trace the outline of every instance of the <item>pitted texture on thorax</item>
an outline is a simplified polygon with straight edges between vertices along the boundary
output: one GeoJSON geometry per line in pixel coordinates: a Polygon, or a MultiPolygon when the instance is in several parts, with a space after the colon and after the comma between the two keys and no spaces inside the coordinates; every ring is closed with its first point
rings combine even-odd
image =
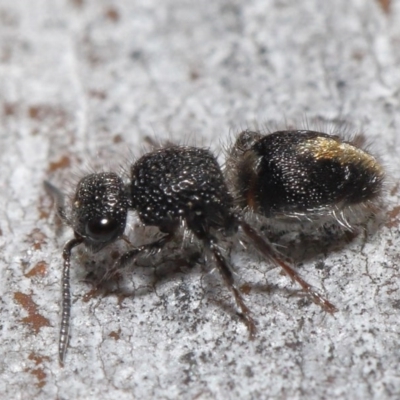
{"type": "Polygon", "coordinates": [[[228,228],[232,201],[226,186],[219,166],[216,160],[208,150],[191,147],[172,146],[145,155],[132,166],[132,194],[133,206],[138,212],[141,219],[145,224],[162,227],[177,221],[182,217],[186,220],[192,229],[196,230],[195,226],[200,224],[203,228],[218,227],[228,228]]]}

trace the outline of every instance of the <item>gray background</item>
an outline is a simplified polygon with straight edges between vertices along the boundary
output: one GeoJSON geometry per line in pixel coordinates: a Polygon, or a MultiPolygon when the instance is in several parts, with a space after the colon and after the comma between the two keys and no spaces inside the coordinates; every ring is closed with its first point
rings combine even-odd
{"type": "MultiPolygon", "coordinates": [[[[377,1],[367,0],[192,1],[176,0],[154,1],[62,0],[0,0],[0,146],[1,168],[0,215],[1,320],[0,393],[2,398],[124,399],[303,398],[400,398],[400,359],[398,318],[400,303],[397,241],[399,234],[399,179],[400,3],[394,1],[388,14],[377,1]],[[322,290],[340,310],[333,318],[294,294],[297,288],[287,277],[238,245],[230,252],[239,284],[248,289],[244,297],[258,323],[258,336],[250,343],[230,296],[215,272],[209,273],[203,261],[190,268],[184,265],[156,280],[153,268],[137,268],[126,272],[123,288],[136,287],[132,295],[94,293],[84,277],[97,266],[107,264],[107,251],[94,257],[83,249],[74,253],[72,275],[73,305],[72,336],[65,367],[60,369],[57,358],[60,300],[61,248],[73,231],[57,223],[50,199],[45,194],[41,183],[48,178],[71,194],[75,180],[91,170],[128,168],[130,161],[142,153],[146,136],[208,146],[224,161],[223,149],[243,127],[273,128],[290,124],[304,127],[304,119],[324,121],[328,131],[329,121],[344,120],[363,133],[388,169],[387,221],[363,248],[361,238],[338,250],[308,258],[299,269],[303,276],[322,290]]],[[[135,243],[148,237],[132,214],[129,235],[135,243]]]]}

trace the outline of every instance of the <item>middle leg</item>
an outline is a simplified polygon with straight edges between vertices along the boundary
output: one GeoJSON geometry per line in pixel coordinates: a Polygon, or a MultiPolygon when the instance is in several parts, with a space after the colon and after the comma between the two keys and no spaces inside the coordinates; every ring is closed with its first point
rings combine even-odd
{"type": "Polygon", "coordinates": [[[218,241],[210,234],[205,234],[200,236],[197,232],[197,235],[211,252],[216,262],[217,267],[220,274],[225,284],[231,291],[235,299],[237,305],[240,309],[241,313],[249,332],[249,338],[253,340],[257,329],[255,323],[254,319],[251,317],[251,313],[249,309],[245,304],[244,300],[240,292],[235,283],[232,271],[226,259],[222,254],[218,246],[218,241]]]}

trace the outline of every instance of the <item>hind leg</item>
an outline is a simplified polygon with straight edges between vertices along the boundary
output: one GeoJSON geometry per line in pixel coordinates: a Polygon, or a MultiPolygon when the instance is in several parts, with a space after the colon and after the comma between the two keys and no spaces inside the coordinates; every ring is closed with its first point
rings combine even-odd
{"type": "Polygon", "coordinates": [[[258,251],[275,264],[281,267],[284,271],[291,279],[299,284],[307,295],[313,300],[313,302],[322,307],[326,311],[330,313],[336,312],[337,308],[325,298],[308,283],[292,268],[285,262],[284,257],[275,250],[269,242],[268,242],[262,237],[248,224],[245,221],[241,220],[240,225],[244,232],[249,238],[258,251]]]}

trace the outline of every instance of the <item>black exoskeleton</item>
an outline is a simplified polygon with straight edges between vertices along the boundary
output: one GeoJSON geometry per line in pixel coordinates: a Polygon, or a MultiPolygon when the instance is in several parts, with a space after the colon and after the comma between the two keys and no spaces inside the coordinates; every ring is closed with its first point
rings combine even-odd
{"type": "Polygon", "coordinates": [[[219,248],[219,238],[234,235],[240,229],[250,240],[254,247],[270,261],[281,267],[310,296],[313,301],[331,313],[337,311],[335,307],[308,284],[285,262],[286,258],[277,251],[271,243],[246,221],[247,210],[271,218],[292,217],[296,220],[318,218],[328,215],[337,219],[339,214],[344,218],[346,209],[352,211],[354,206],[366,207],[380,195],[384,175],[381,167],[374,157],[350,143],[341,141],[338,137],[312,131],[284,131],[265,136],[255,132],[245,131],[239,135],[229,154],[224,175],[216,159],[209,150],[195,147],[169,145],[144,155],[132,165],[130,178],[125,182],[115,173],[97,173],[86,176],[79,182],[71,206],[71,215],[67,215],[62,193],[49,182],[45,182],[45,187],[55,200],[59,216],[73,228],[75,237],[66,243],[63,252],[64,263],[63,274],[63,305],[59,349],[59,357],[62,364],[68,346],[71,304],[69,274],[72,249],[82,243],[93,251],[98,251],[123,237],[129,210],[136,211],[144,226],[156,226],[165,235],[151,243],[132,248],[120,257],[105,275],[110,278],[117,270],[131,263],[141,253],[152,253],[161,249],[184,225],[203,245],[205,250],[211,257],[227,287],[231,290],[252,338],[255,332],[255,324],[235,283],[229,263],[219,248]]]}

